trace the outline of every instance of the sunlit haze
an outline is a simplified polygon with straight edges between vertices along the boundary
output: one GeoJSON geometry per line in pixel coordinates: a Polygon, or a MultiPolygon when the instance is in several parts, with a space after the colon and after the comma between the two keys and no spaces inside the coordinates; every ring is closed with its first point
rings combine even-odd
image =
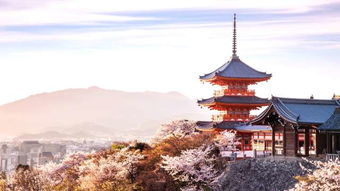
{"type": "Polygon", "coordinates": [[[228,190],[249,191],[275,190],[282,191],[340,190],[340,0],[119,0],[0,0],[0,190],[13,191],[27,190],[34,191],[107,191],[111,190],[160,191],[228,190]]]}
{"type": "Polygon", "coordinates": [[[90,0],[27,0],[23,2],[15,0],[0,0],[0,66],[0,84],[1,90],[0,103],[5,104],[34,94],[70,88],[84,88],[95,85],[102,88],[129,91],[155,91],[160,92],[177,91],[193,99],[198,99],[211,96],[214,88],[208,84],[203,84],[198,80],[199,75],[211,72],[226,62],[231,57],[232,23],[232,14],[237,12],[238,54],[243,61],[254,68],[272,74],[271,80],[256,85],[257,95],[264,97],[276,96],[308,98],[312,93],[315,98],[328,99],[335,93],[340,93],[340,11],[340,1],[254,1],[246,0],[238,1],[216,0],[146,0],[142,1],[90,0]]]}

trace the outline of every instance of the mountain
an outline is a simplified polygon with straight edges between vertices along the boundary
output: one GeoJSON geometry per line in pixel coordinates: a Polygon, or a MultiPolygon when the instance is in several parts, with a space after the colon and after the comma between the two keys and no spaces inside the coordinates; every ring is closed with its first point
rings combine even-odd
{"type": "Polygon", "coordinates": [[[3,135],[16,136],[24,134],[38,134],[38,137],[44,136],[51,137],[51,132],[74,136],[82,136],[105,137],[131,139],[137,138],[142,139],[152,136],[156,131],[160,124],[170,120],[187,118],[188,119],[198,119],[207,118],[207,115],[203,113],[197,105],[195,101],[188,98],[177,92],[162,93],[152,92],[126,92],[114,90],[107,90],[96,87],[92,87],[85,89],[70,89],[59,91],[34,95],[5,105],[0,106],[0,129],[3,135]]]}
{"type": "Polygon", "coordinates": [[[52,140],[59,139],[69,139],[73,138],[69,135],[65,134],[55,131],[47,131],[45,132],[33,134],[23,134],[15,138],[17,140],[29,140],[46,139],[54,139],[52,140]]]}

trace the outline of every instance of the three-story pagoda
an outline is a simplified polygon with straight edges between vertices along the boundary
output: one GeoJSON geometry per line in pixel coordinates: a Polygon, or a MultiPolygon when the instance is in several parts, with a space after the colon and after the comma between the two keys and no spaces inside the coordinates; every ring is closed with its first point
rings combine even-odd
{"type": "Polygon", "coordinates": [[[263,106],[269,105],[269,100],[267,99],[257,97],[254,90],[249,90],[247,86],[256,84],[259,82],[266,81],[271,78],[271,75],[264,72],[257,71],[240,60],[237,54],[236,39],[236,14],[234,14],[232,57],[229,61],[214,71],[199,77],[202,82],[208,82],[214,85],[218,85],[222,88],[215,92],[213,97],[206,99],[199,100],[198,103],[201,106],[205,106],[212,110],[220,111],[219,115],[213,115],[212,121],[202,121],[198,122],[199,130],[204,131],[220,131],[231,128],[253,119],[255,116],[250,115],[250,111],[258,109],[263,106]]]}

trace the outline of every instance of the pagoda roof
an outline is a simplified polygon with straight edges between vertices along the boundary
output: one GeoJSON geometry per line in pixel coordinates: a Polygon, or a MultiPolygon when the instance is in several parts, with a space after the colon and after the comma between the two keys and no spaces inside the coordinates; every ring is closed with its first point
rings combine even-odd
{"type": "Polygon", "coordinates": [[[224,96],[226,95],[218,97],[213,97],[206,99],[198,100],[198,103],[202,105],[207,105],[216,103],[231,104],[266,104],[270,103],[268,99],[260,98],[256,96],[224,96]]]}
{"type": "Polygon", "coordinates": [[[252,120],[252,123],[262,120],[273,108],[279,115],[279,116],[290,122],[297,124],[312,124],[319,125],[325,123],[328,118],[332,115],[335,109],[340,106],[340,100],[327,100],[307,99],[285,98],[276,97],[272,97],[271,101],[271,105],[256,118],[252,120]]]}
{"type": "Polygon", "coordinates": [[[270,78],[272,74],[266,74],[268,73],[258,71],[249,66],[240,60],[238,56],[233,56],[231,60],[226,63],[214,71],[210,73],[200,77],[201,80],[207,80],[212,79],[216,77],[230,78],[233,79],[245,79],[249,80],[253,79],[256,80],[261,79],[265,80],[270,78]]]}
{"type": "Polygon", "coordinates": [[[224,130],[231,129],[235,129],[235,127],[239,126],[246,123],[242,122],[234,121],[223,121],[221,122],[217,122],[214,126],[214,128],[216,128],[224,130]]]}
{"type": "Polygon", "coordinates": [[[209,130],[213,128],[214,122],[210,121],[197,121],[196,124],[199,130],[209,130]]]}
{"type": "Polygon", "coordinates": [[[198,130],[205,131],[213,130],[214,129],[225,130],[229,129],[232,130],[237,126],[239,126],[246,123],[238,121],[224,121],[220,122],[208,121],[199,121],[195,124],[198,126],[198,130]]]}
{"type": "Polygon", "coordinates": [[[325,131],[339,131],[340,129],[340,107],[337,107],[329,119],[323,124],[319,127],[318,126],[318,130],[325,131]]]}
{"type": "Polygon", "coordinates": [[[246,122],[228,121],[217,122],[209,121],[199,121],[196,123],[198,127],[198,130],[205,131],[216,129],[223,131],[224,130],[234,130],[242,132],[246,132],[263,131],[271,131],[271,127],[266,125],[251,125],[244,123],[246,122]]]}
{"type": "Polygon", "coordinates": [[[269,132],[267,131],[272,131],[272,130],[271,126],[265,125],[241,125],[243,126],[239,126],[235,127],[235,130],[242,132],[256,132],[254,131],[259,132],[259,131],[261,132],[265,131],[269,132]]]}

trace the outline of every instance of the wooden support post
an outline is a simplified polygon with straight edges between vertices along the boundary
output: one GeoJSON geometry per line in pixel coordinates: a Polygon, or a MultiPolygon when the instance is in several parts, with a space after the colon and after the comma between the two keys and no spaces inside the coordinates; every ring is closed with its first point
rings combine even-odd
{"type": "Polygon", "coordinates": [[[319,143],[318,145],[319,137],[319,133],[317,129],[315,132],[315,136],[314,145],[316,151],[316,155],[317,157],[320,153],[319,152],[319,143]]]}
{"type": "Polygon", "coordinates": [[[272,129],[272,156],[275,156],[275,131],[273,126],[272,129]]]}
{"type": "Polygon", "coordinates": [[[243,134],[241,134],[241,148],[244,153],[245,147],[245,143],[244,145],[245,141],[243,134]]]}
{"type": "Polygon", "coordinates": [[[335,135],[334,133],[331,134],[332,138],[331,140],[332,142],[331,141],[332,149],[332,153],[336,153],[336,149],[335,142],[336,142],[335,135]]]}
{"type": "Polygon", "coordinates": [[[336,152],[340,150],[339,144],[339,140],[340,140],[339,138],[339,134],[334,134],[335,138],[335,145],[334,143],[335,147],[335,152],[338,153],[336,152]]]}
{"type": "Polygon", "coordinates": [[[331,151],[330,146],[330,139],[328,131],[326,134],[326,151],[327,153],[331,153],[331,152],[330,149],[331,151]]]}
{"type": "Polygon", "coordinates": [[[298,141],[298,130],[294,128],[294,152],[295,156],[298,156],[298,148],[299,150],[298,141]]]}
{"type": "Polygon", "coordinates": [[[283,155],[286,156],[286,125],[284,125],[283,128],[283,155]]]}
{"type": "Polygon", "coordinates": [[[263,135],[263,142],[264,140],[263,148],[264,146],[263,150],[267,150],[268,147],[266,141],[266,133],[262,133],[263,135]]]}
{"type": "Polygon", "coordinates": [[[310,140],[309,131],[309,127],[306,127],[305,130],[304,139],[305,145],[304,143],[305,156],[309,156],[309,146],[310,140]]]}

